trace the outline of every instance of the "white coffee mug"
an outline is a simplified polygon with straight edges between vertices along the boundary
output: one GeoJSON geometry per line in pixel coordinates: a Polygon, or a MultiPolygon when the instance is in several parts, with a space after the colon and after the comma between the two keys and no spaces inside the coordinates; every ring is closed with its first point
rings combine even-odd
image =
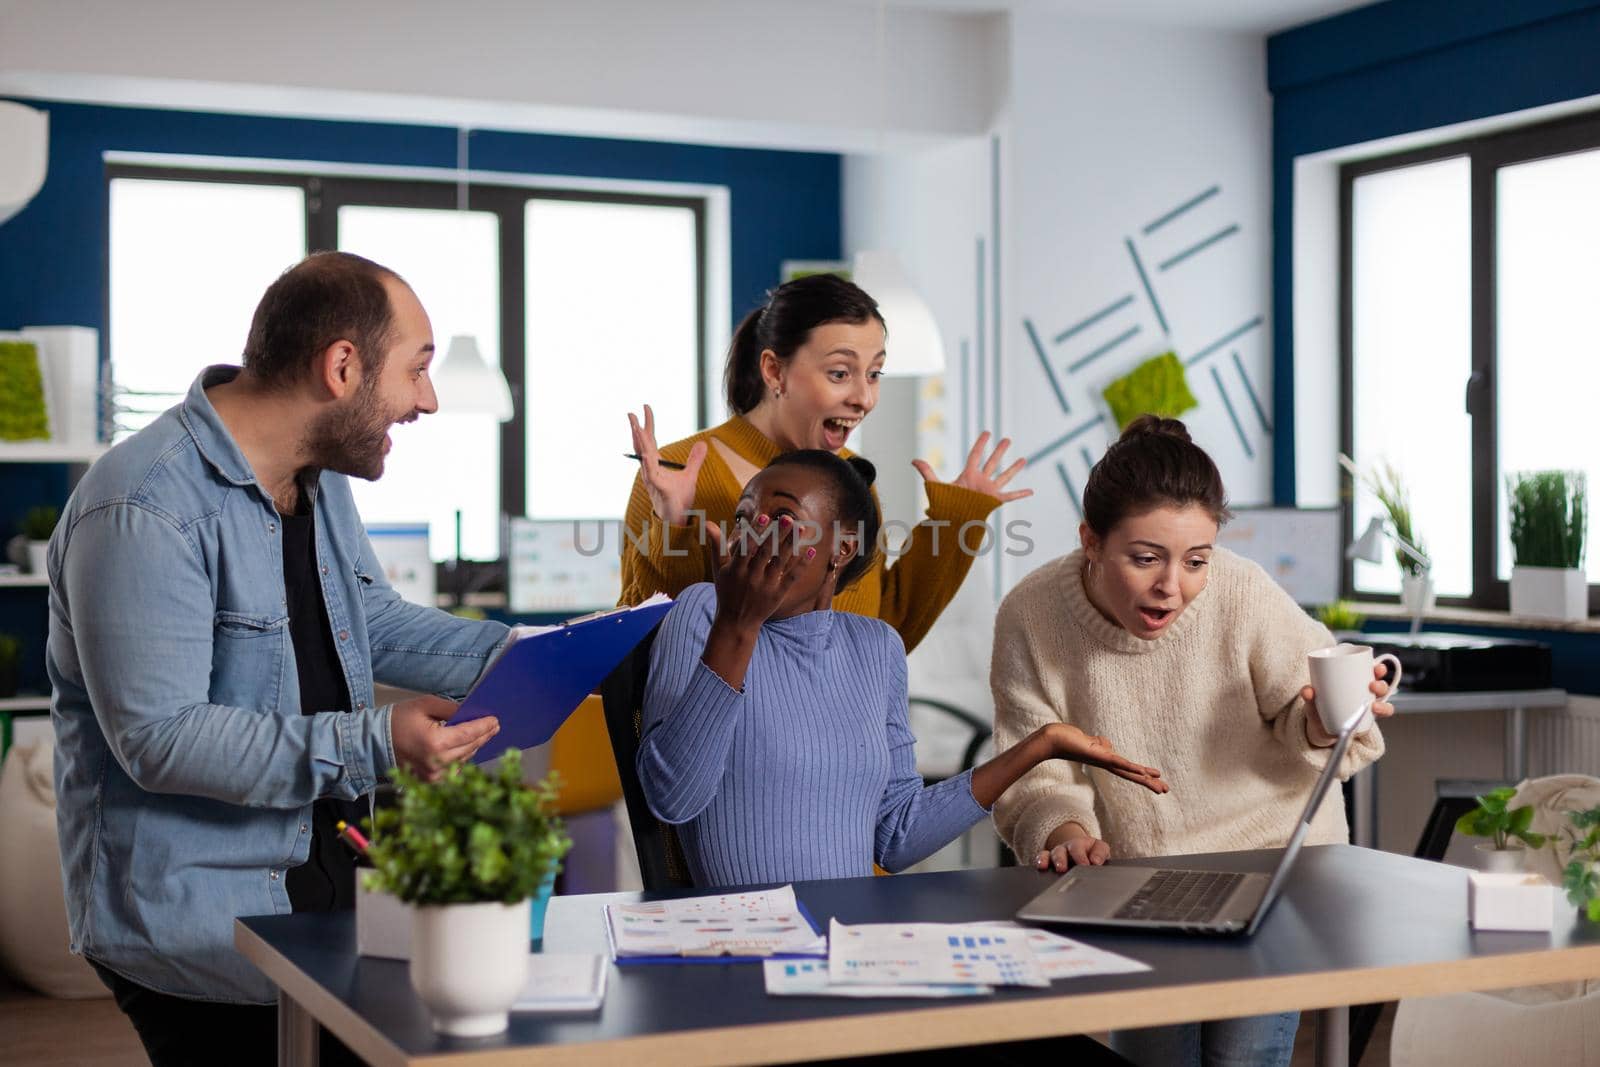
{"type": "Polygon", "coordinates": [[[1359,712],[1363,717],[1355,732],[1360,733],[1372,725],[1371,705],[1377,699],[1368,688],[1375,678],[1374,667],[1376,662],[1388,661],[1394,671],[1389,683],[1391,693],[1397,689],[1403,671],[1396,655],[1386,653],[1375,658],[1371,646],[1344,643],[1308,653],[1308,666],[1312,685],[1315,691],[1315,706],[1325,729],[1336,736],[1345,724],[1359,712]]]}

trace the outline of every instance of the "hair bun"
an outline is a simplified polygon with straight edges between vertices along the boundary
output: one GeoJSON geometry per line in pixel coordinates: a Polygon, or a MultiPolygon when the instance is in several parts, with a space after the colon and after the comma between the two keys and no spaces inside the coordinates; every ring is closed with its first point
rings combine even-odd
{"type": "Polygon", "coordinates": [[[874,484],[876,476],[876,468],[870,461],[860,455],[850,457],[847,462],[862,479],[865,484],[870,487],[874,484]]]}
{"type": "Polygon", "coordinates": [[[1163,417],[1151,414],[1143,414],[1132,420],[1123,431],[1119,440],[1126,441],[1141,436],[1150,436],[1174,438],[1186,443],[1192,443],[1192,438],[1183,422],[1177,419],[1163,417]]]}

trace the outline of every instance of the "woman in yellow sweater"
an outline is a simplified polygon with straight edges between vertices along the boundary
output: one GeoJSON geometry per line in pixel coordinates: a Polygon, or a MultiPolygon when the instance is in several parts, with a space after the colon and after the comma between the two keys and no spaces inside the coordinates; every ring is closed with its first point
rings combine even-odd
{"type": "MultiPolygon", "coordinates": [[[[1004,840],[1041,870],[1105,863],[1106,859],[1282,847],[1336,738],[1322,727],[1307,680],[1306,652],[1334,644],[1328,631],[1312,619],[1257,565],[1214,545],[1228,513],[1220,473],[1178,421],[1144,416],[1134,421],[1092,470],[1084,490],[1082,549],[1039,567],[1006,596],[998,613],[990,681],[996,703],[996,743],[1002,751],[1049,722],[1068,722],[1091,734],[1106,734],[1161,767],[1172,791],[1158,807],[1114,778],[1069,764],[1040,765],[999,798],[993,817],[1004,840]]],[[[1114,1033],[1113,1048],[1140,1065],[1289,1064],[1298,1015],[1288,1014],[1114,1033]]],[[[1341,797],[1332,792],[1314,817],[1307,844],[1346,842],[1349,836],[1341,797]]],[[[1376,724],[1353,738],[1339,771],[1342,779],[1381,756],[1385,745],[1376,724]]],[[[1384,682],[1372,681],[1375,717],[1392,715],[1384,682]]]]}
{"type": "MultiPolygon", "coordinates": [[[[725,391],[732,419],[684,440],[657,447],[651,409],[628,417],[640,466],[625,514],[621,564],[622,604],[635,604],[660,591],[675,596],[688,586],[712,579],[721,533],[731,522],[745,483],[780,453],[816,447],[849,458],[846,437],[876,406],[888,332],[875,302],[859,287],[834,275],[821,274],[790,281],[772,291],[766,304],[750,312],[736,330],[725,365],[725,391]]],[[[1031,490],[1005,490],[1026,462],[1021,459],[1000,470],[1009,442],[1003,439],[985,459],[990,434],[984,432],[973,445],[962,471],[952,482],[940,482],[926,461],[914,461],[928,493],[927,519],[915,526],[903,551],[891,566],[880,552],[870,571],[834,599],[834,609],[883,619],[899,633],[908,651],[915,647],[957,591],[986,537],[992,550],[995,538],[984,522],[1001,503],[1031,495],[1031,490]]]]}

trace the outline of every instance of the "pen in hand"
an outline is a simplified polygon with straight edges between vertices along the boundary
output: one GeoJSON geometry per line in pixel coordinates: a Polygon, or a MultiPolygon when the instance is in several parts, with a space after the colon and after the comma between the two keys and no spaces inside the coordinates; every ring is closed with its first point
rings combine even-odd
{"type": "MultiPolygon", "coordinates": [[[[658,459],[658,465],[666,469],[677,470],[685,470],[687,465],[680,463],[663,459],[658,459]]],[[[641,456],[635,453],[627,453],[624,457],[634,460],[642,460],[641,456]]]]}

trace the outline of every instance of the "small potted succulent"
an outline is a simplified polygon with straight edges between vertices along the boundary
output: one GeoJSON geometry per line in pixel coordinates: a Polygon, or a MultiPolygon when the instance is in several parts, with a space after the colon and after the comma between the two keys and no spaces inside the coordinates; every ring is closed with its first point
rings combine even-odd
{"type": "Polygon", "coordinates": [[[60,516],[59,508],[51,506],[37,506],[26,512],[21,522],[21,531],[26,540],[29,572],[41,576],[47,573],[47,558],[48,544],[60,516]]]}
{"type": "Polygon", "coordinates": [[[1562,888],[1566,891],[1569,902],[1590,922],[1600,923],[1600,805],[1587,810],[1567,812],[1567,825],[1562,828],[1566,844],[1565,850],[1557,846],[1558,858],[1563,852],[1565,860],[1562,869],[1562,888]]]}
{"type": "Polygon", "coordinates": [[[492,772],[471,763],[451,765],[436,781],[426,782],[401,769],[390,774],[399,792],[396,806],[378,811],[368,855],[376,868],[367,885],[392,894],[413,907],[410,979],[437,1032],[464,1037],[486,1036],[506,1030],[511,1005],[525,984],[530,946],[531,905],[537,897],[547,901],[556,872],[571,843],[554,808],[556,785],[553,775],[536,787],[523,783],[519,751],[503,755],[492,772]]]}
{"type": "Polygon", "coordinates": [[[1510,507],[1510,538],[1514,557],[1510,583],[1510,611],[1516,615],[1579,621],[1588,614],[1586,575],[1584,569],[1586,522],[1586,478],[1582,472],[1557,470],[1523,472],[1507,478],[1510,507]]]}
{"type": "Polygon", "coordinates": [[[1454,827],[1458,832],[1491,839],[1477,845],[1480,867],[1487,871],[1517,872],[1523,868],[1527,847],[1542,848],[1547,840],[1546,835],[1530,830],[1535,809],[1527,805],[1509,809],[1508,804],[1517,791],[1507,785],[1476,798],[1478,806],[1460,817],[1454,827]]]}
{"type": "Polygon", "coordinates": [[[20,640],[11,634],[0,632],[0,699],[15,696],[18,688],[21,646],[20,640]]]}

